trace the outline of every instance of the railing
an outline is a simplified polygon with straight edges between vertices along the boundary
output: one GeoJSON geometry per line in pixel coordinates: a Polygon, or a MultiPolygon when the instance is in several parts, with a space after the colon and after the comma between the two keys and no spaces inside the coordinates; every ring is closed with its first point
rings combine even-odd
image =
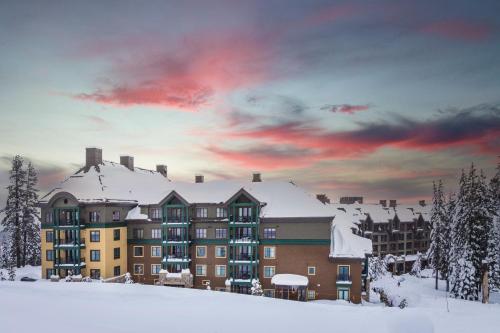
{"type": "Polygon", "coordinates": [[[80,245],[85,244],[85,238],[80,238],[79,240],[75,239],[62,239],[56,240],[54,241],[54,245],[80,245]]]}
{"type": "Polygon", "coordinates": [[[59,220],[57,225],[62,226],[78,226],[80,224],[80,220],[59,220]]]}
{"type": "Polygon", "coordinates": [[[241,260],[246,261],[251,260],[253,259],[251,254],[236,254],[238,255],[234,255],[229,259],[232,260],[241,260]]]}
{"type": "Polygon", "coordinates": [[[81,257],[79,263],[76,258],[61,258],[54,260],[54,264],[57,265],[80,265],[81,262],[85,262],[85,257],[81,257]]]}
{"type": "Polygon", "coordinates": [[[180,237],[166,237],[168,238],[163,240],[166,240],[168,242],[174,242],[187,241],[186,237],[178,236],[180,237]]]}
{"type": "Polygon", "coordinates": [[[168,255],[166,256],[167,260],[174,259],[189,259],[189,257],[187,256],[185,256],[181,254],[176,254],[172,255],[168,255]]]}
{"type": "Polygon", "coordinates": [[[335,280],[340,281],[351,281],[351,276],[348,274],[339,274],[338,276],[337,274],[337,279],[335,280]]]}
{"type": "Polygon", "coordinates": [[[166,222],[169,223],[188,223],[187,218],[183,217],[168,217],[167,215],[166,222]]]}
{"type": "Polygon", "coordinates": [[[231,278],[238,279],[246,280],[251,278],[251,275],[248,273],[236,273],[231,276],[231,278]]]}

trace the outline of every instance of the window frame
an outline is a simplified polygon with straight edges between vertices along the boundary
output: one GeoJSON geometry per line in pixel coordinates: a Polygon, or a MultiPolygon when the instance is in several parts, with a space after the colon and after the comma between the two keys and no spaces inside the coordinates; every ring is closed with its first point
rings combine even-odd
{"type": "Polygon", "coordinates": [[[215,239],[227,239],[228,231],[228,229],[226,228],[215,228],[215,239]],[[220,236],[219,233],[222,232],[223,230],[224,237],[218,237],[220,236]]]}
{"type": "Polygon", "coordinates": [[[216,217],[219,218],[227,218],[227,209],[224,207],[217,207],[216,210],[216,217]]]}
{"type": "Polygon", "coordinates": [[[133,275],[144,275],[144,264],[140,263],[134,263],[133,266],[133,275]],[[136,267],[142,267],[142,273],[136,273],[136,267]]]}
{"type": "Polygon", "coordinates": [[[317,291],[308,289],[306,294],[307,300],[315,300],[316,298],[316,292],[317,291]],[[311,293],[313,293],[312,296],[311,298],[311,293]]]}
{"type": "Polygon", "coordinates": [[[215,265],[215,277],[227,277],[227,265],[215,265]],[[218,274],[218,268],[220,268],[223,267],[224,269],[224,275],[218,274]]]}
{"type": "Polygon", "coordinates": [[[159,275],[159,274],[161,270],[161,264],[151,264],[151,275],[159,275]],[[159,268],[157,272],[158,273],[154,273],[153,266],[154,268],[154,266],[159,268]]]}
{"type": "Polygon", "coordinates": [[[98,211],[90,211],[89,214],[89,222],[92,223],[96,223],[100,222],[100,212],[98,211]]]}
{"type": "Polygon", "coordinates": [[[93,262],[100,262],[101,260],[101,251],[98,249],[91,249],[90,252],[90,261],[93,262]],[[94,259],[93,254],[98,254],[98,260],[94,259]]]}
{"type": "Polygon", "coordinates": [[[133,257],[137,258],[141,258],[144,257],[144,246],[133,246],[133,257]],[[141,251],[142,255],[138,256],[137,254],[136,256],[136,248],[140,248],[142,249],[141,251]]]}
{"type": "Polygon", "coordinates": [[[196,227],[195,232],[196,239],[206,239],[207,237],[207,228],[197,228],[196,227]],[[200,234],[203,230],[203,237],[200,237],[200,236],[199,232],[200,234]]]}
{"type": "Polygon", "coordinates": [[[275,227],[273,228],[264,228],[263,231],[263,239],[276,239],[277,234],[276,236],[277,231],[275,227]],[[269,233],[270,231],[270,235],[269,233]],[[273,237],[270,237],[271,236],[273,237]]]}
{"type": "Polygon", "coordinates": [[[195,269],[195,276],[199,276],[203,277],[207,276],[207,265],[205,264],[196,264],[195,269]],[[202,274],[198,274],[198,267],[200,267],[202,268],[202,272],[205,272],[202,274]]]}
{"type": "Polygon", "coordinates": [[[119,241],[121,237],[121,233],[120,229],[113,229],[113,240],[115,241],[119,241]],[[118,238],[117,236],[118,234],[118,238]]]}
{"type": "Polygon", "coordinates": [[[90,269],[90,278],[96,280],[101,278],[101,270],[99,269],[90,269]],[[94,272],[98,272],[98,277],[96,278],[93,273],[94,272]]]}
{"type": "Polygon", "coordinates": [[[112,221],[115,222],[119,222],[121,219],[121,212],[118,210],[114,210],[116,211],[112,211],[112,221]],[[115,218],[115,214],[117,214],[117,218],[115,218]]]}
{"type": "Polygon", "coordinates": [[[159,246],[151,246],[150,251],[151,252],[150,255],[152,258],[161,258],[161,248],[163,247],[159,246]],[[159,247],[159,255],[153,255],[153,249],[158,249],[159,247]]]}
{"type": "Polygon", "coordinates": [[[195,257],[198,258],[207,258],[207,246],[203,246],[205,245],[201,246],[196,246],[195,249],[195,257]],[[198,253],[198,249],[204,249],[204,256],[199,256],[198,253]]]}
{"type": "Polygon", "coordinates": [[[114,248],[113,249],[113,257],[116,261],[116,259],[120,259],[121,257],[121,249],[120,247],[116,247],[114,248]],[[117,251],[118,249],[118,256],[117,254],[116,250],[117,251]]]}
{"type": "Polygon", "coordinates": [[[144,239],[144,228],[134,228],[133,231],[133,239],[144,239]],[[140,237],[138,237],[139,235],[140,233],[140,237]]]}
{"type": "Polygon", "coordinates": [[[308,266],[307,269],[307,275],[311,276],[315,276],[316,274],[316,266],[308,266]],[[311,274],[311,269],[313,269],[313,271],[311,274]]]}
{"type": "Polygon", "coordinates": [[[220,245],[216,245],[218,246],[215,246],[214,250],[214,254],[215,258],[227,258],[227,246],[220,245]],[[224,256],[218,256],[217,253],[217,249],[219,248],[224,248],[224,256]]]}
{"type": "Polygon", "coordinates": [[[276,275],[276,266],[264,266],[263,269],[263,278],[270,279],[275,275],[276,275]],[[273,273],[271,276],[266,276],[266,268],[268,269],[272,269],[273,273]]]}
{"type": "Polygon", "coordinates": [[[45,239],[46,243],[53,243],[54,241],[54,231],[52,230],[46,230],[45,235],[45,239]],[[51,235],[50,237],[48,236],[51,235]]]}
{"type": "Polygon", "coordinates": [[[47,249],[46,252],[46,261],[54,261],[54,250],[52,249],[47,249]],[[51,255],[49,256],[49,253],[51,253],[51,255]],[[48,258],[50,257],[51,257],[52,258],[48,258]]]}
{"type": "Polygon", "coordinates": [[[196,207],[195,216],[197,218],[208,218],[208,208],[206,207],[196,207]]]}
{"type": "Polygon", "coordinates": [[[264,259],[276,259],[276,246],[264,246],[264,259]],[[266,256],[266,250],[268,250],[269,249],[273,251],[271,251],[273,255],[274,256],[266,256]]]}
{"type": "Polygon", "coordinates": [[[121,274],[121,267],[119,264],[118,266],[114,266],[113,268],[113,272],[114,276],[120,276],[121,274]],[[117,275],[116,273],[116,269],[118,268],[119,273],[117,275]]]}
{"type": "Polygon", "coordinates": [[[90,242],[97,243],[101,242],[100,241],[100,230],[90,230],[89,233],[90,238],[90,242]],[[97,240],[96,240],[92,237],[95,235],[97,235],[97,240]]]}
{"type": "Polygon", "coordinates": [[[152,228],[151,231],[151,238],[154,239],[161,239],[162,237],[161,228],[152,228]],[[157,233],[157,237],[155,237],[155,233],[157,233]]]}

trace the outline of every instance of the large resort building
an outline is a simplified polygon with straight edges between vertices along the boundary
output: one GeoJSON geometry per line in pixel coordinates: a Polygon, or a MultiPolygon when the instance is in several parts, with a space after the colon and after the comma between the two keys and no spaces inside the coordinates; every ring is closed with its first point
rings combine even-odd
{"type": "Polygon", "coordinates": [[[291,182],[261,180],[260,174],[254,174],[251,181],[218,180],[205,182],[203,176],[196,176],[194,182],[169,181],[166,165],[158,165],[155,171],[135,167],[131,156],[122,156],[119,163],[103,161],[101,148],[86,148],[86,165],[41,199],[42,221],[42,275],[46,278],[53,276],[65,277],[69,274],[88,276],[94,279],[112,279],[129,271],[134,281],[140,283],[200,288],[250,294],[253,281],[259,280],[266,296],[297,300],[324,299],[345,299],[356,303],[360,302],[365,286],[367,256],[371,255],[371,241],[353,233],[358,229],[346,212],[324,204],[291,182]]]}

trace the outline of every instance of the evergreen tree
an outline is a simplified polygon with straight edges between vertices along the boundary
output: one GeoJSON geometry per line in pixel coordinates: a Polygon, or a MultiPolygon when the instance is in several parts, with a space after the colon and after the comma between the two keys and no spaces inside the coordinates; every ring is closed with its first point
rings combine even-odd
{"type": "Polygon", "coordinates": [[[8,242],[10,251],[9,255],[15,260],[17,268],[22,266],[22,233],[21,222],[24,210],[26,177],[26,172],[23,168],[23,159],[18,155],[14,157],[12,164],[12,168],[10,172],[10,184],[7,188],[8,194],[6,205],[3,211],[5,215],[2,223],[8,235],[7,243],[8,242]]]}
{"type": "Polygon", "coordinates": [[[455,200],[452,194],[450,194],[448,199],[445,203],[444,212],[444,220],[441,226],[442,237],[441,238],[441,257],[439,269],[441,273],[442,278],[446,280],[446,291],[449,291],[449,287],[451,266],[452,257],[451,253],[452,247],[452,240],[453,218],[453,213],[455,209],[455,200]]]}
{"type": "Polygon", "coordinates": [[[488,239],[487,252],[487,256],[486,261],[488,265],[489,291],[500,288],[500,162],[497,167],[497,172],[490,182],[490,197],[492,212],[491,223],[491,227],[488,239]]]}
{"type": "Polygon", "coordinates": [[[38,189],[35,188],[38,180],[36,172],[31,162],[29,161],[26,174],[26,189],[24,195],[25,196],[22,223],[23,247],[23,256],[22,265],[30,264],[31,265],[38,265],[40,262],[40,228],[38,224],[39,219],[37,206],[38,202],[38,189]]]}
{"type": "Polygon", "coordinates": [[[387,264],[385,260],[379,257],[370,257],[368,260],[368,275],[372,280],[376,280],[381,277],[387,274],[388,273],[387,268],[387,264]]]}
{"type": "MultiPolygon", "coordinates": [[[[410,272],[411,275],[414,275],[419,278],[421,277],[421,276],[422,256],[420,252],[418,252],[417,255],[416,259],[414,263],[410,272]]],[[[437,275],[437,272],[436,273],[437,275]]]]}
{"type": "Polygon", "coordinates": [[[3,271],[0,270],[0,281],[5,281],[6,279],[4,275],[3,271]]]}
{"type": "Polygon", "coordinates": [[[8,268],[8,276],[9,281],[15,281],[15,275],[16,277],[15,271],[15,267],[12,263],[8,268]]]}
{"type": "Polygon", "coordinates": [[[435,270],[435,289],[438,289],[438,285],[439,273],[443,265],[444,256],[443,255],[444,250],[443,247],[443,234],[446,215],[442,181],[440,179],[438,186],[433,182],[433,205],[431,215],[431,241],[429,249],[428,256],[435,270]]]}

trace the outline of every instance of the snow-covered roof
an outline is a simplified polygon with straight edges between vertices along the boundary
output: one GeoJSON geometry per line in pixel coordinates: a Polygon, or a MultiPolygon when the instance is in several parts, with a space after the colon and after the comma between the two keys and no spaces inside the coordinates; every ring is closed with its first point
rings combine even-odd
{"type": "Polygon", "coordinates": [[[290,286],[294,287],[301,286],[307,286],[309,282],[307,277],[301,275],[289,274],[277,274],[272,277],[271,282],[274,285],[290,286]]]}
{"type": "Polygon", "coordinates": [[[335,258],[365,258],[366,255],[372,253],[372,243],[370,239],[364,238],[353,233],[353,228],[357,228],[356,222],[359,218],[355,213],[356,209],[346,211],[341,210],[337,210],[332,224],[331,233],[330,253],[330,257],[335,258]]]}
{"type": "Polygon", "coordinates": [[[82,170],[69,177],[40,201],[47,202],[56,194],[62,192],[67,192],[73,195],[78,201],[88,203],[111,202],[129,202],[135,204],[157,204],[174,191],[190,203],[221,203],[225,202],[242,189],[262,203],[261,217],[333,217],[332,211],[313,196],[291,182],[281,181],[272,181],[256,182],[232,180],[219,180],[197,183],[174,181],[170,181],[158,172],[137,168],[132,171],[117,163],[107,161],[97,167],[92,167],[86,172],[82,170]]]}
{"type": "Polygon", "coordinates": [[[141,213],[140,208],[141,207],[137,206],[130,210],[129,210],[125,219],[126,220],[149,220],[148,215],[144,214],[141,213]]]}
{"type": "Polygon", "coordinates": [[[354,223],[358,224],[365,220],[368,215],[374,223],[386,223],[398,216],[399,220],[403,222],[415,221],[421,214],[424,220],[429,220],[431,206],[427,205],[426,206],[416,205],[408,205],[400,204],[395,207],[385,207],[379,204],[361,204],[357,203],[351,204],[341,204],[333,203],[328,205],[334,210],[340,210],[345,212],[352,216],[356,217],[354,223]]]}

